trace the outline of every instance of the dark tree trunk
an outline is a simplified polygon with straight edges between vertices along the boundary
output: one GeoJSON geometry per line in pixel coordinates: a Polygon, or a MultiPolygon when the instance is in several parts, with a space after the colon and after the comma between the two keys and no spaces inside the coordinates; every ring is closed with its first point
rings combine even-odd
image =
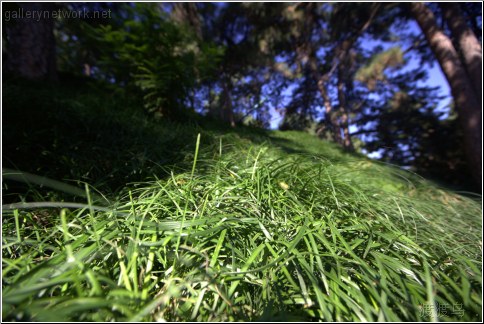
{"type": "Polygon", "coordinates": [[[410,3],[409,7],[414,17],[418,23],[424,34],[445,75],[450,86],[453,97],[456,104],[461,126],[464,134],[465,146],[468,162],[476,182],[481,189],[482,181],[482,102],[478,100],[474,90],[473,83],[466,72],[464,64],[460,61],[459,56],[450,39],[438,26],[431,10],[424,3],[410,3]]]}
{"type": "Polygon", "coordinates": [[[202,39],[202,25],[196,3],[181,3],[177,2],[173,4],[172,16],[172,20],[173,19],[179,23],[187,25],[191,27],[199,39],[202,39]]]}
{"type": "Polygon", "coordinates": [[[57,80],[55,45],[55,39],[53,33],[53,26],[54,22],[51,17],[53,8],[52,4],[44,3],[18,3],[18,12],[24,14],[23,18],[13,19],[6,25],[7,39],[7,52],[6,61],[4,66],[6,70],[14,74],[30,79],[42,79],[57,80]]]}
{"type": "Polygon", "coordinates": [[[318,81],[318,89],[323,99],[323,103],[325,108],[325,123],[326,129],[329,129],[332,134],[334,142],[342,145],[343,141],[341,135],[339,122],[331,104],[331,100],[328,95],[326,87],[326,83],[323,77],[320,77],[318,81]]]}
{"type": "Polygon", "coordinates": [[[347,57],[348,53],[348,50],[346,50],[344,55],[338,66],[338,76],[337,87],[338,93],[339,109],[341,117],[341,127],[343,131],[343,146],[346,150],[350,151],[354,151],[354,149],[351,138],[351,135],[349,131],[349,110],[346,98],[346,91],[349,91],[345,86],[348,77],[345,72],[350,66],[349,61],[347,57]]]}
{"type": "Polygon", "coordinates": [[[235,122],[234,118],[232,101],[231,90],[230,77],[226,76],[222,83],[222,89],[220,113],[220,118],[225,122],[230,123],[231,127],[235,127],[235,122]]]}
{"type": "Polygon", "coordinates": [[[339,145],[343,145],[343,140],[341,136],[341,130],[340,126],[339,121],[331,103],[331,100],[328,94],[327,89],[327,84],[330,78],[332,73],[331,71],[323,75],[319,72],[318,68],[317,59],[314,52],[314,49],[312,49],[308,56],[309,60],[309,66],[311,70],[312,76],[314,80],[317,80],[317,87],[320,94],[323,100],[323,105],[325,110],[324,125],[324,129],[328,131],[332,134],[333,141],[339,145]]]}
{"type": "Polygon", "coordinates": [[[482,102],[482,47],[471,28],[468,27],[463,14],[458,3],[441,3],[440,5],[443,11],[444,17],[451,31],[452,35],[456,40],[459,46],[463,58],[463,62],[469,77],[473,84],[473,88],[477,96],[477,101],[482,102]]]}

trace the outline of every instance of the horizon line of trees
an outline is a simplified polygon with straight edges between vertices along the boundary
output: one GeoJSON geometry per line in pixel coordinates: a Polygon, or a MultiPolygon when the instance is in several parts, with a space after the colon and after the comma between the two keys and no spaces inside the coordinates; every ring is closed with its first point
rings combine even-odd
{"type": "Polygon", "coordinates": [[[233,126],[244,124],[268,128],[274,110],[285,116],[279,128],[307,131],[334,142],[349,151],[381,152],[381,160],[411,167],[422,174],[456,182],[471,176],[479,191],[482,184],[482,6],[477,2],[458,3],[195,3],[5,3],[2,11],[25,10],[111,10],[111,19],[17,19],[3,20],[4,66],[10,74],[33,79],[58,79],[58,73],[70,73],[108,81],[126,89],[140,98],[148,112],[158,118],[184,119],[193,111],[213,117],[233,126]],[[421,85],[427,77],[426,65],[439,64],[450,86],[453,102],[447,114],[436,110],[441,99],[437,89],[421,85]],[[411,59],[420,61],[418,68],[408,69],[411,59]],[[421,32],[415,32],[408,26],[417,23],[421,32]],[[368,47],[370,41],[381,45],[368,47]]]}

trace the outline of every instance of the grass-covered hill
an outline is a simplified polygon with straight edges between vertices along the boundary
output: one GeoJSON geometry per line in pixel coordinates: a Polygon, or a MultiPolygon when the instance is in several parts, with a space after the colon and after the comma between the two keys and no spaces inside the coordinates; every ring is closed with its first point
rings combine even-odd
{"type": "Polygon", "coordinates": [[[347,155],[331,144],[299,132],[264,131],[246,128],[229,129],[195,116],[185,123],[152,120],[144,114],[133,98],[122,91],[97,84],[78,84],[58,86],[10,81],[3,85],[2,154],[3,169],[2,246],[2,319],[6,321],[253,321],[482,321],[482,220],[481,197],[452,193],[408,172],[372,161],[361,155],[347,155]]]}

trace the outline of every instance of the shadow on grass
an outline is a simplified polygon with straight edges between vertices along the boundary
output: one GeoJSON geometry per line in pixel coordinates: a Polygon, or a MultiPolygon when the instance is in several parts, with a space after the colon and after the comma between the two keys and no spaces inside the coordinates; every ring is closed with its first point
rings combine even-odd
{"type": "MultiPolygon", "coordinates": [[[[183,162],[186,152],[194,149],[197,133],[187,131],[196,126],[174,124],[164,121],[156,124],[148,119],[136,99],[127,97],[123,91],[117,93],[111,89],[87,82],[82,85],[53,85],[8,79],[3,86],[3,112],[2,125],[3,147],[2,161],[4,167],[44,176],[61,181],[78,180],[89,183],[104,192],[115,192],[121,187],[131,182],[143,181],[155,174],[161,178],[163,167],[183,162]]],[[[4,187],[4,197],[26,188],[13,183],[7,183],[4,187]]]]}
{"type": "MultiPolygon", "coordinates": [[[[168,177],[173,168],[181,172],[191,170],[197,135],[202,132],[201,147],[217,146],[220,135],[233,134],[256,144],[269,143],[290,154],[314,154],[326,158],[333,163],[345,163],[368,158],[362,154],[346,152],[333,143],[323,143],[318,139],[299,132],[285,131],[270,131],[249,127],[231,128],[208,118],[187,114],[187,119],[182,122],[172,122],[165,120],[154,120],[144,112],[140,98],[128,94],[127,90],[81,78],[71,78],[61,85],[6,79],[3,85],[3,107],[2,130],[3,143],[2,162],[4,167],[31,173],[82,187],[82,182],[88,183],[104,194],[111,196],[129,184],[168,177]]],[[[30,186],[6,179],[3,184],[3,196],[5,203],[18,201],[18,194],[33,199],[30,186]]],[[[35,195],[46,196],[49,192],[49,188],[36,188],[35,195]]],[[[59,200],[63,197],[51,197],[59,200]]]]}
{"type": "MultiPolygon", "coordinates": [[[[168,177],[173,169],[177,172],[190,171],[198,133],[202,133],[200,147],[204,148],[218,145],[218,138],[229,133],[237,134],[241,138],[260,143],[269,140],[264,130],[239,128],[234,129],[210,119],[188,113],[183,121],[173,122],[163,119],[155,120],[144,111],[140,98],[128,95],[126,90],[82,78],[72,78],[61,84],[52,84],[7,78],[3,85],[3,115],[2,124],[3,146],[2,162],[4,167],[25,172],[63,182],[83,188],[83,183],[87,183],[109,197],[117,194],[120,189],[141,182],[168,177]]],[[[50,189],[37,186],[33,188],[20,182],[6,179],[3,184],[4,203],[18,202],[20,194],[27,201],[52,194],[50,189]]],[[[58,200],[64,198],[61,194],[50,198],[58,200]]]]}

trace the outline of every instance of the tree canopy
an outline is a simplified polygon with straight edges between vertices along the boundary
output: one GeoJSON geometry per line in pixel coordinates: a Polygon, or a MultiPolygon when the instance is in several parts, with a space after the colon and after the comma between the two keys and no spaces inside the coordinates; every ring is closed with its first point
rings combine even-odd
{"type": "Polygon", "coordinates": [[[13,75],[35,78],[48,77],[54,81],[57,75],[81,75],[124,88],[143,103],[144,110],[155,118],[184,120],[199,113],[235,127],[242,124],[268,129],[278,115],[282,116],[281,129],[304,130],[337,143],[348,151],[377,152],[381,160],[405,166],[426,175],[457,183],[467,182],[472,175],[476,184],[480,184],[481,150],[481,98],[482,80],[477,68],[482,67],[481,40],[481,6],[476,3],[440,4],[354,3],[106,3],[8,4],[10,14],[28,9],[59,12],[36,21],[25,19],[4,19],[5,68],[13,75]],[[443,110],[437,109],[442,99],[438,88],[427,86],[428,66],[439,63],[452,89],[453,102],[443,110]],[[40,63],[33,63],[26,43],[38,44],[36,56],[40,63]],[[447,41],[446,48],[437,46],[436,37],[447,41]],[[450,63],[443,59],[444,53],[454,53],[450,63]],[[77,20],[68,17],[74,12],[84,12],[77,20]],[[25,31],[36,29],[38,35],[29,37],[25,31]],[[110,13],[101,17],[94,15],[99,12],[110,13]]]}

